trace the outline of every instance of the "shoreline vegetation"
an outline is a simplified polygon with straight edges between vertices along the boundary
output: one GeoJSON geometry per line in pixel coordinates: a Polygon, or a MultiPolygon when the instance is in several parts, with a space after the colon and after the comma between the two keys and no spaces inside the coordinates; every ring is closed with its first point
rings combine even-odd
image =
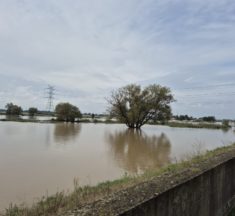
{"type": "MultiPolygon", "coordinates": [[[[221,124],[206,122],[194,122],[176,121],[170,121],[166,122],[151,122],[145,125],[162,125],[171,127],[182,128],[196,128],[201,129],[203,128],[208,129],[217,129],[228,130],[232,127],[230,125],[221,123],[221,124]]],[[[66,121],[57,120],[56,117],[51,117],[50,119],[46,120],[40,120],[36,118],[31,118],[25,119],[18,117],[14,117],[13,115],[13,117],[2,119],[0,119],[0,121],[4,121],[4,122],[8,121],[19,122],[40,123],[53,123],[64,122],[66,121]]],[[[93,119],[87,118],[81,118],[83,119],[75,120],[74,123],[92,123],[99,124],[97,123],[112,124],[121,124],[123,123],[116,120],[109,119],[101,120],[98,118],[93,119]]]]}
{"type": "Polygon", "coordinates": [[[218,129],[227,130],[231,128],[231,126],[222,124],[211,123],[203,122],[199,122],[195,124],[196,123],[184,122],[170,122],[166,124],[167,126],[172,127],[189,128],[197,128],[201,129],[199,128],[214,129],[218,129]]]}
{"type": "MultiPolygon", "coordinates": [[[[79,210],[84,206],[100,200],[111,195],[115,196],[115,192],[119,192],[143,184],[150,183],[154,179],[163,177],[168,176],[174,176],[174,174],[180,173],[182,170],[186,170],[193,175],[199,174],[208,168],[208,163],[210,167],[211,166],[215,166],[214,162],[222,158],[226,158],[227,155],[234,155],[235,148],[235,144],[232,145],[221,147],[211,151],[208,151],[202,154],[198,153],[198,152],[189,158],[189,159],[174,163],[160,169],[156,170],[152,169],[147,171],[140,175],[134,176],[129,176],[126,174],[121,178],[116,180],[103,182],[95,186],[86,186],[80,187],[78,181],[74,179],[74,191],[70,193],[60,192],[56,193],[55,195],[42,197],[39,201],[31,206],[27,206],[26,204],[16,205],[12,204],[6,209],[4,213],[0,213],[1,216],[23,216],[64,215],[65,213],[73,211],[74,209],[79,210]]],[[[174,181],[174,177],[171,180],[174,181]]]]}

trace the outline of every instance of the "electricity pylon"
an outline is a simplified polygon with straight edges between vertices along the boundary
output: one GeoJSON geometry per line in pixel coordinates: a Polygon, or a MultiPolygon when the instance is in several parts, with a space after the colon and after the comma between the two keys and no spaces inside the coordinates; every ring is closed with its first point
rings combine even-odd
{"type": "Polygon", "coordinates": [[[47,98],[46,96],[47,100],[48,98],[46,109],[49,113],[50,112],[53,110],[53,101],[55,93],[53,92],[55,92],[55,88],[53,86],[49,85],[48,86],[46,89],[47,98]]]}

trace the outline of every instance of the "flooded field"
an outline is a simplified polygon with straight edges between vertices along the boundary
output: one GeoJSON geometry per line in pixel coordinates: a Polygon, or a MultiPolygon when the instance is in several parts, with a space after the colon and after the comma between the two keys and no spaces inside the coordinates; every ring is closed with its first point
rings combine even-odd
{"type": "Polygon", "coordinates": [[[139,132],[129,130],[122,124],[69,124],[63,123],[51,124],[8,122],[0,122],[0,210],[8,206],[10,202],[17,203],[25,202],[30,204],[31,203],[44,195],[49,195],[61,190],[68,191],[73,190],[73,186],[74,178],[81,185],[93,185],[106,180],[112,180],[120,177],[126,174],[138,174],[149,168],[166,166],[168,164],[202,151],[213,149],[217,147],[230,144],[235,141],[235,134],[232,129],[228,131],[203,129],[176,128],[172,128],[164,126],[155,126],[147,125],[139,132]]]}

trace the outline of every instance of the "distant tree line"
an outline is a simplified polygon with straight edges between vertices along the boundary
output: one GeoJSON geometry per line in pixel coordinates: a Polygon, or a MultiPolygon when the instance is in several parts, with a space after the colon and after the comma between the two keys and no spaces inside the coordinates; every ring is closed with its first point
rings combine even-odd
{"type": "MultiPolygon", "coordinates": [[[[19,106],[15,104],[11,103],[7,103],[5,107],[6,109],[6,115],[12,115],[17,116],[22,115],[23,111],[23,109],[19,106]]],[[[28,112],[30,116],[33,116],[38,113],[38,109],[34,107],[32,107],[28,109],[28,112]]]]}
{"type": "Polygon", "coordinates": [[[172,117],[176,120],[183,121],[187,120],[185,121],[196,120],[210,122],[215,122],[216,120],[217,119],[213,116],[207,116],[199,118],[191,117],[193,116],[183,115],[176,115],[172,117]]]}
{"type": "Polygon", "coordinates": [[[217,119],[213,116],[208,116],[200,118],[201,119],[204,121],[211,122],[215,122],[216,120],[217,119]]]}
{"type": "Polygon", "coordinates": [[[184,115],[176,115],[172,117],[176,120],[182,121],[185,120],[189,120],[187,121],[192,120],[194,119],[192,116],[184,115]]]}
{"type": "MultiPolygon", "coordinates": [[[[139,129],[145,124],[151,122],[164,122],[172,118],[176,120],[183,121],[187,121],[196,120],[210,122],[215,122],[216,118],[213,116],[207,116],[200,118],[195,118],[191,116],[187,115],[178,115],[172,116],[171,108],[170,104],[174,101],[174,97],[169,88],[155,84],[147,86],[142,89],[140,85],[132,84],[118,89],[112,92],[111,95],[107,100],[108,104],[109,102],[108,114],[110,118],[115,118],[119,121],[127,125],[127,127],[139,129]]],[[[74,105],[67,102],[64,102],[57,104],[53,113],[56,117],[58,121],[75,122],[77,119],[82,118],[82,114],[77,106],[74,105]]],[[[21,115],[23,111],[21,107],[12,103],[8,103],[6,106],[6,115],[21,115]]],[[[29,107],[28,112],[29,116],[34,116],[37,114],[49,114],[45,111],[40,111],[35,107],[29,107]]],[[[94,121],[96,117],[100,117],[105,116],[104,114],[84,113],[84,117],[85,116],[91,117],[94,121]]],[[[229,122],[224,120],[223,124],[227,125],[229,122]]]]}
{"type": "MultiPolygon", "coordinates": [[[[56,106],[55,111],[55,112],[57,119],[57,120],[62,121],[70,122],[74,122],[76,118],[81,118],[82,116],[81,112],[80,112],[79,108],[69,103],[60,103],[56,106]]],[[[9,103],[5,105],[6,111],[6,115],[13,116],[19,116],[23,114],[23,111],[21,107],[12,103],[9,103]]],[[[35,107],[30,107],[27,111],[29,116],[33,117],[34,116],[39,113],[42,114],[44,113],[45,114],[49,112],[37,111],[39,110],[35,107]]]]}
{"type": "MultiPolygon", "coordinates": [[[[143,90],[140,89],[140,86],[134,85],[129,85],[124,87],[113,93],[109,102],[111,106],[109,110],[110,117],[115,117],[121,122],[126,123],[128,127],[133,128],[140,128],[144,124],[150,121],[154,122],[158,121],[163,122],[168,119],[172,118],[179,121],[187,121],[196,120],[210,122],[215,122],[216,118],[213,116],[207,116],[199,118],[195,118],[191,116],[185,115],[177,115],[171,116],[171,110],[169,104],[171,102],[174,100],[171,94],[169,89],[160,86],[154,85],[147,88],[143,90]]],[[[78,107],[67,102],[56,104],[55,110],[55,114],[58,121],[74,122],[76,118],[81,118],[82,115],[78,107]]],[[[6,115],[13,115],[17,116],[22,115],[23,111],[21,107],[13,103],[9,103],[5,106],[6,110],[6,115]]],[[[44,111],[40,111],[35,107],[30,107],[28,110],[28,115],[33,117],[37,114],[44,114],[48,112],[44,111]]],[[[84,116],[88,116],[92,118],[105,116],[104,114],[84,113],[84,116]]],[[[228,125],[228,120],[224,120],[222,124],[228,125]]]]}

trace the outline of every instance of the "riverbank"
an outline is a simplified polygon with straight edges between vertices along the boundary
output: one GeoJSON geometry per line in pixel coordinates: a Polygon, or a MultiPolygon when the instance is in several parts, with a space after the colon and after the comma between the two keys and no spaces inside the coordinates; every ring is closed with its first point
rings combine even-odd
{"type": "Polygon", "coordinates": [[[13,119],[15,120],[11,119],[0,119],[0,121],[5,122],[20,122],[25,123],[23,122],[28,123],[26,122],[31,123],[54,123],[57,121],[51,120],[44,120],[30,119],[13,119]]]}
{"type": "Polygon", "coordinates": [[[227,125],[211,123],[207,123],[203,122],[195,123],[177,122],[170,122],[166,124],[167,126],[172,127],[190,128],[197,128],[202,129],[200,128],[212,129],[216,129],[229,130],[231,127],[227,125]]]}
{"type": "Polygon", "coordinates": [[[73,215],[76,213],[83,215],[87,212],[93,212],[93,215],[99,215],[102,211],[106,215],[112,215],[116,211],[117,205],[122,209],[118,209],[118,211],[124,210],[130,202],[136,203],[139,202],[146,197],[151,195],[152,191],[151,185],[157,181],[158,189],[159,192],[166,190],[166,181],[170,181],[170,185],[174,184],[187,178],[197,175],[210,167],[215,166],[227,159],[235,156],[235,143],[233,145],[216,149],[217,150],[209,151],[202,155],[197,155],[190,160],[170,165],[160,170],[150,170],[139,176],[124,176],[123,178],[113,181],[108,181],[100,184],[94,187],[89,186],[79,187],[78,183],[74,180],[74,190],[72,193],[68,194],[61,192],[49,197],[44,197],[37,203],[30,207],[23,205],[18,206],[14,205],[10,206],[3,215],[6,216],[22,216],[59,215],[67,215],[68,212],[73,215]],[[137,192],[142,194],[141,196],[137,196],[137,192]]]}
{"type": "MultiPolygon", "coordinates": [[[[228,130],[232,127],[231,126],[220,124],[211,123],[201,122],[196,123],[178,122],[168,122],[166,123],[149,123],[149,125],[160,125],[172,127],[181,128],[187,128],[204,129],[202,128],[209,129],[217,129],[228,130]]],[[[63,121],[59,121],[54,118],[52,118],[48,120],[28,119],[16,118],[12,118],[14,119],[0,119],[0,121],[8,122],[23,122],[28,123],[26,122],[33,123],[60,123],[63,121]]],[[[107,124],[122,124],[121,122],[113,120],[108,120],[110,119],[105,120],[93,119],[88,119],[84,118],[84,119],[77,120],[73,123],[89,123],[100,124],[98,123],[107,124]]]]}

